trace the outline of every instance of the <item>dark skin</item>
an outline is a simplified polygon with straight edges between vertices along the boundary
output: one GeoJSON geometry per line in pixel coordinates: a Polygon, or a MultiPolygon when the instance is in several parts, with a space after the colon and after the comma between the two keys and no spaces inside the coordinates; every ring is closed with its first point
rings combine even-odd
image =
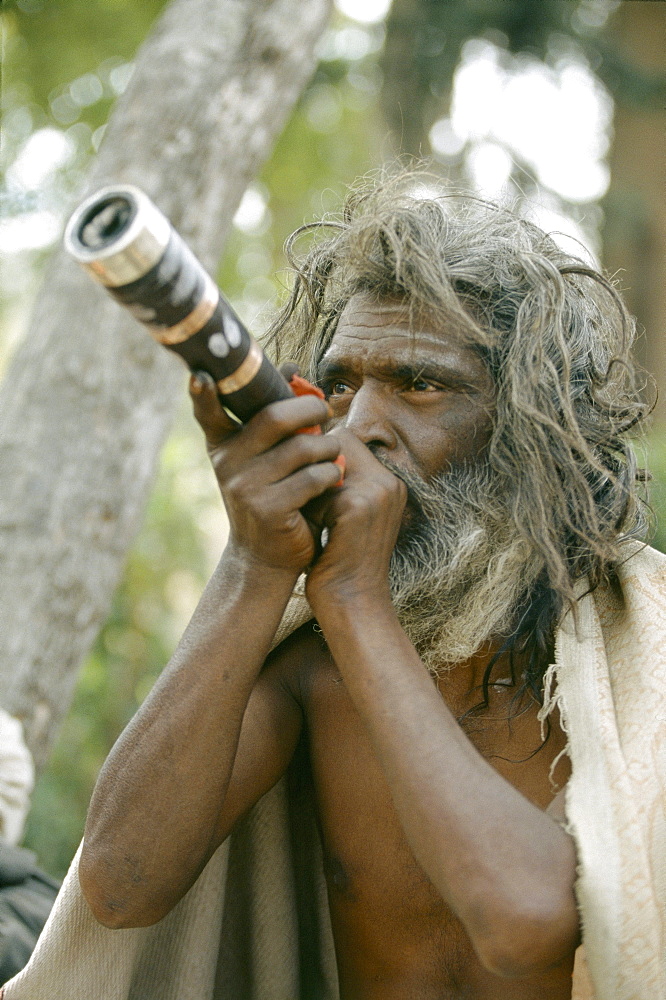
{"type": "MultiPolygon", "coordinates": [[[[173,659],[108,758],[93,796],[80,869],[81,886],[98,920],[110,927],[146,926],[162,918],[186,892],[235,823],[283,774],[304,731],[307,737],[320,820],[342,1000],[563,1000],[570,997],[573,958],[580,932],[573,889],[576,861],[573,841],[561,826],[562,802],[549,781],[550,765],[565,743],[556,719],[550,739],[541,750],[537,706],[525,700],[518,718],[507,722],[512,689],[492,687],[489,707],[470,732],[456,720],[480,701],[479,684],[494,648],[492,643],[434,683],[400,625],[390,600],[387,566],[401,527],[411,517],[404,485],[366,448],[425,478],[482,455],[492,430],[493,386],[480,358],[451,334],[424,321],[411,337],[402,302],[357,296],[346,307],[321,371],[328,404],[309,396],[270,405],[240,430],[231,426],[209,385],[192,380],[195,411],[204,430],[230,521],[230,542],[173,659]],[[306,592],[320,629],[306,625],[269,656],[270,644],[296,579],[309,566],[306,592]],[[319,554],[308,519],[329,528],[328,544],[319,554]],[[330,432],[319,437],[294,434],[299,428],[329,420],[330,432]],[[345,484],[336,489],[339,471],[332,461],[342,452],[348,462],[345,484]]],[[[564,757],[554,772],[561,787],[569,771],[564,757]]],[[[494,680],[510,672],[500,661],[494,680]]]]}

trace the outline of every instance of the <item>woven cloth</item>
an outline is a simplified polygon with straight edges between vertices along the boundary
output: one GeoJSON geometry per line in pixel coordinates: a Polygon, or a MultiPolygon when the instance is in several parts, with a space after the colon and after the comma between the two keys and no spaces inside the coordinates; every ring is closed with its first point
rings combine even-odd
{"type": "MultiPolygon", "coordinates": [[[[666,816],[666,557],[637,543],[627,543],[627,559],[618,571],[619,587],[606,586],[585,597],[582,583],[577,626],[566,616],[557,634],[555,662],[548,671],[546,713],[558,704],[573,770],[566,792],[566,820],[577,845],[580,864],[577,890],[585,942],[576,955],[572,1000],[666,1000],[666,816]]],[[[338,990],[331,928],[306,761],[298,755],[288,773],[257,805],[218,850],[194,886],[166,918],[148,929],[108,930],[95,921],[79,888],[76,855],[47,925],[27,967],[5,986],[4,1000],[338,1000],[338,990]]],[[[300,592],[292,598],[276,638],[277,643],[312,615],[300,592]]]]}

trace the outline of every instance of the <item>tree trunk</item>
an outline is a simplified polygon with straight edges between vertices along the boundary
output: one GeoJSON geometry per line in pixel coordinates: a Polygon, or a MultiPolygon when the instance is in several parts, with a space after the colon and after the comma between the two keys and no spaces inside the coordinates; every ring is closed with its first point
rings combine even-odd
{"type": "MultiPolygon", "coordinates": [[[[637,342],[639,360],[655,380],[659,398],[654,414],[655,424],[663,430],[666,426],[666,111],[665,107],[642,108],[618,102],[615,111],[613,144],[610,157],[611,186],[604,203],[603,264],[612,273],[617,273],[619,284],[629,308],[646,332],[637,342]]],[[[663,74],[666,43],[666,3],[626,2],[621,4],[609,24],[625,57],[645,70],[663,74]]]]}
{"type": "Polygon", "coordinates": [[[386,34],[381,63],[384,79],[381,95],[381,105],[384,118],[388,126],[395,153],[409,157],[427,157],[430,153],[428,132],[443,101],[434,96],[430,88],[430,80],[419,54],[428,38],[430,24],[429,7],[421,0],[393,0],[386,24],[386,34]]]}
{"type": "MultiPolygon", "coordinates": [[[[28,743],[38,764],[43,764],[69,704],[78,668],[105,617],[144,508],[158,453],[181,391],[183,370],[178,360],[153,343],[148,334],[61,252],[51,261],[28,334],[15,357],[0,391],[0,563],[0,674],[3,706],[24,721],[28,743]]],[[[331,0],[173,0],[139,53],[132,79],[112,118],[87,186],[90,191],[107,182],[130,182],[142,187],[171,219],[207,268],[214,269],[241,194],[264,160],[315,65],[314,46],[326,24],[331,0]]]]}

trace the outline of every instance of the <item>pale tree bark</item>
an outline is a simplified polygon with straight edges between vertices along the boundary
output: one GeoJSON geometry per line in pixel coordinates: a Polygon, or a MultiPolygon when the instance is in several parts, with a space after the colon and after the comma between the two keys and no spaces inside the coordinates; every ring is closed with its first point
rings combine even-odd
{"type": "MultiPolygon", "coordinates": [[[[0,394],[0,703],[24,722],[28,741],[38,764],[44,762],[70,701],[78,668],[104,620],[144,508],[158,453],[183,386],[183,368],[61,252],[51,262],[28,333],[6,376],[0,394]]],[[[89,179],[88,191],[108,182],[130,182],[142,187],[172,220],[207,268],[214,269],[241,194],[267,155],[315,65],[314,47],[328,19],[330,0],[173,0],[138,54],[133,77],[108,126],[106,137],[89,179]]]]}
{"type": "MultiPolygon", "coordinates": [[[[615,273],[630,311],[636,316],[645,333],[637,342],[639,360],[654,378],[659,397],[654,413],[655,425],[663,430],[666,426],[666,109],[663,104],[647,107],[630,106],[625,102],[617,101],[614,118],[614,135],[610,158],[611,186],[604,205],[606,218],[603,233],[603,263],[611,273],[615,273]]],[[[622,3],[613,16],[610,26],[624,56],[644,71],[664,74],[666,43],[666,4],[640,1],[622,3]]]]}

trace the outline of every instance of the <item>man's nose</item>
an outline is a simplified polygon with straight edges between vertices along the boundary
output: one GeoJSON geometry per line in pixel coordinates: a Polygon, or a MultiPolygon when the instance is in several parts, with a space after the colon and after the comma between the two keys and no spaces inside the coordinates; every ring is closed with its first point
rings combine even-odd
{"type": "Polygon", "coordinates": [[[364,384],[356,391],[347,411],[344,421],[344,426],[366,445],[372,445],[389,449],[395,449],[397,442],[396,434],[391,417],[391,402],[386,387],[364,384]]]}

